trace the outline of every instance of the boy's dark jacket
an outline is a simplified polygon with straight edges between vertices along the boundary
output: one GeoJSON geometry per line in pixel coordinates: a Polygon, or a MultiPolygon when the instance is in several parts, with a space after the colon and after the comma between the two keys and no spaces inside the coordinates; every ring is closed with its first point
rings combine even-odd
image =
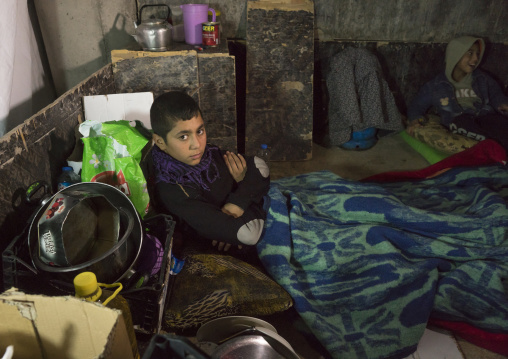
{"type": "Polygon", "coordinates": [[[462,81],[468,81],[467,76],[471,76],[472,87],[479,100],[475,104],[475,109],[466,109],[460,106],[455,95],[455,89],[451,81],[451,74],[456,64],[475,42],[479,40],[481,53],[478,63],[480,62],[484,52],[485,46],[483,39],[466,36],[452,40],[447,47],[446,56],[446,67],[445,71],[441,73],[422,87],[409,107],[408,112],[408,118],[409,122],[425,117],[426,112],[432,107],[436,110],[441,119],[441,124],[447,127],[456,116],[466,113],[482,116],[490,113],[497,112],[497,107],[504,103],[508,103],[508,99],[504,94],[498,83],[489,75],[485,72],[477,68],[472,73],[467,75],[462,81]]]}
{"type": "Polygon", "coordinates": [[[155,183],[155,173],[152,173],[151,185],[149,189],[151,199],[158,212],[171,214],[175,219],[179,230],[188,238],[222,242],[241,245],[254,245],[261,237],[267,213],[266,199],[270,184],[270,178],[262,175],[255,161],[263,161],[250,156],[245,156],[248,170],[243,181],[237,184],[231,176],[222,156],[222,151],[213,151],[212,154],[220,175],[216,181],[210,184],[210,191],[205,191],[204,189],[161,182],[155,183]],[[245,211],[241,217],[235,218],[222,212],[221,207],[228,202],[237,205],[245,211]]]}

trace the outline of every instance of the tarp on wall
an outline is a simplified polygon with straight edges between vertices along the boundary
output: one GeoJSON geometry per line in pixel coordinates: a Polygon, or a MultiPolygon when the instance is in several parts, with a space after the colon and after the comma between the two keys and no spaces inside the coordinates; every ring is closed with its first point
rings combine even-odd
{"type": "Polygon", "coordinates": [[[11,0],[2,0],[2,5],[0,13],[0,136],[11,130],[33,114],[34,110],[32,103],[34,94],[45,87],[44,79],[45,75],[29,15],[27,1],[11,0]]]}

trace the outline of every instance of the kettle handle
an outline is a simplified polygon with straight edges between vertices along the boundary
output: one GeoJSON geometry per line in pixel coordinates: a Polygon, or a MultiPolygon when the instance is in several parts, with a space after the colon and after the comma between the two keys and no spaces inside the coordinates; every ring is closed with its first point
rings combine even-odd
{"type": "Polygon", "coordinates": [[[158,7],[162,6],[166,7],[168,12],[166,17],[164,18],[167,19],[171,16],[171,10],[168,5],[164,4],[146,4],[141,7],[139,11],[139,16],[137,20],[137,25],[140,25],[142,20],[142,10],[147,7],[158,7]]]}

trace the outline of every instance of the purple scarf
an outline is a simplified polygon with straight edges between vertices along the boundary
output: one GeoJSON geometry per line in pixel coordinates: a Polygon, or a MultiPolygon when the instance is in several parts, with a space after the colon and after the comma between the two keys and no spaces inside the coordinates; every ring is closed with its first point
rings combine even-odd
{"type": "Polygon", "coordinates": [[[172,184],[194,185],[208,191],[210,190],[209,185],[219,178],[219,172],[212,155],[212,151],[217,151],[218,147],[207,145],[203,155],[199,164],[191,166],[181,162],[159,149],[155,144],[152,149],[152,154],[153,162],[156,172],[156,182],[164,182],[172,184]]]}

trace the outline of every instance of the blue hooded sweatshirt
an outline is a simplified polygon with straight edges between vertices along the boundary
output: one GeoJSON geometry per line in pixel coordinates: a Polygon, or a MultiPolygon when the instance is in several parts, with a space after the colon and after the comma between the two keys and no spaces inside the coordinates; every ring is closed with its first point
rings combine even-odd
{"type": "Polygon", "coordinates": [[[462,114],[467,113],[480,116],[496,112],[499,105],[504,104],[508,104],[508,99],[497,82],[485,72],[477,68],[471,73],[467,75],[459,81],[463,83],[470,82],[473,90],[479,98],[471,108],[465,108],[460,105],[455,95],[454,81],[452,77],[452,73],[455,67],[462,57],[471,47],[474,43],[478,42],[480,46],[480,54],[477,67],[480,63],[485,49],[485,44],[483,39],[469,36],[463,36],[453,40],[447,45],[445,59],[446,64],[445,71],[441,73],[432,80],[428,82],[421,88],[413,101],[408,108],[408,118],[409,122],[425,117],[425,115],[430,108],[434,108],[440,117],[442,125],[448,127],[454,118],[462,114]]]}

